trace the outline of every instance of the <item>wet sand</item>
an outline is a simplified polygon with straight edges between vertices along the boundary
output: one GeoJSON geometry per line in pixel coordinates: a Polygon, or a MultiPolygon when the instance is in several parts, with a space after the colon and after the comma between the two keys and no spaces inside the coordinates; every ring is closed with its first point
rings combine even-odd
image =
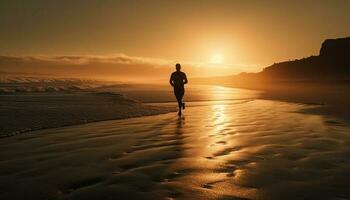
{"type": "MultiPolygon", "coordinates": [[[[172,102],[175,100],[172,88],[168,85],[122,84],[106,84],[88,81],[84,82],[80,81],[60,80],[54,80],[43,81],[41,80],[15,83],[0,83],[0,137],[6,137],[21,134],[35,130],[81,124],[99,121],[131,118],[132,117],[146,116],[166,113],[176,111],[177,106],[169,106],[163,102],[172,102]]],[[[256,97],[259,93],[258,91],[212,86],[192,85],[186,88],[186,94],[185,101],[205,101],[239,99],[251,99],[256,97]]]]}
{"type": "Polygon", "coordinates": [[[76,92],[62,92],[46,93],[48,92],[32,93],[0,94],[0,137],[7,137],[25,133],[35,130],[73,125],[81,124],[99,121],[119,119],[168,113],[177,109],[175,107],[157,106],[146,105],[134,100],[126,98],[122,95],[116,93],[83,91],[76,92]]]}
{"type": "Polygon", "coordinates": [[[315,114],[308,114],[303,111],[316,106],[257,99],[188,103],[184,116],[179,118],[173,113],[122,120],[116,120],[43,130],[8,138],[0,139],[0,199],[350,199],[350,128],[337,119],[315,114]]]}

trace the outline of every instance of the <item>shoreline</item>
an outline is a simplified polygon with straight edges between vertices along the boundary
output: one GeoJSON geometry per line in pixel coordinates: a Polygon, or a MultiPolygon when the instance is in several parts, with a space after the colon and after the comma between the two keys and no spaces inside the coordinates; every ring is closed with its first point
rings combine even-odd
{"type": "MultiPolygon", "coordinates": [[[[13,109],[17,104],[12,105],[8,104],[8,109],[4,107],[0,108],[2,112],[0,119],[5,124],[0,129],[0,138],[10,137],[27,133],[34,131],[55,128],[112,120],[120,120],[138,117],[163,114],[177,111],[176,102],[171,101],[172,94],[165,90],[160,91],[155,95],[156,99],[151,100],[152,93],[149,94],[141,88],[133,93],[133,91],[103,91],[105,90],[67,93],[38,93],[33,95],[29,93],[12,95],[0,95],[0,102],[5,105],[14,101],[20,102],[19,106],[23,106],[22,98],[26,96],[27,104],[24,108],[13,109]],[[23,125],[18,118],[26,119],[27,125],[23,125]],[[40,104],[38,108],[28,109],[27,107],[34,107],[38,104],[40,104]],[[140,99],[140,94],[146,95],[144,99],[140,99]],[[49,119],[40,115],[47,114],[49,119]],[[7,118],[7,115],[12,116],[12,120],[7,118]],[[48,108],[40,110],[43,106],[48,108]],[[165,98],[158,95],[163,94],[165,98]],[[7,102],[2,100],[8,98],[7,102]],[[8,121],[13,124],[7,124],[8,121]]],[[[194,85],[187,95],[189,95],[184,101],[191,104],[187,106],[194,106],[226,101],[247,101],[259,99],[308,105],[314,105],[315,107],[302,111],[307,113],[321,115],[326,115],[330,117],[339,119],[343,123],[350,124],[350,117],[340,111],[347,110],[346,104],[337,104],[337,102],[326,102],[319,98],[310,98],[290,92],[286,94],[285,90],[274,91],[271,96],[271,91],[265,90],[258,90],[236,87],[228,85],[211,85],[209,86],[220,87],[215,94],[220,95],[223,91],[225,96],[220,96],[196,97],[200,92],[193,90],[194,85]],[[252,94],[240,96],[240,89],[252,94]],[[225,97],[226,93],[230,95],[225,97]]]]}
{"type": "Polygon", "coordinates": [[[168,106],[156,106],[148,105],[126,98],[122,95],[118,94],[87,92],[80,93],[68,93],[34,94],[0,95],[0,103],[7,106],[0,107],[0,120],[2,124],[0,128],[0,138],[9,137],[26,133],[33,131],[51,128],[55,128],[75,125],[101,121],[122,119],[168,113],[176,110],[168,106]]]}
{"type": "Polygon", "coordinates": [[[29,129],[20,131],[16,131],[11,133],[5,134],[0,134],[0,139],[16,136],[27,134],[29,134],[32,132],[45,130],[61,128],[74,126],[87,124],[99,122],[111,121],[120,120],[133,119],[142,117],[159,115],[166,114],[173,112],[177,112],[176,111],[171,109],[172,108],[166,108],[169,109],[163,112],[152,113],[148,113],[137,115],[138,114],[131,116],[125,117],[121,117],[105,119],[98,119],[96,120],[77,123],[71,124],[62,125],[58,126],[46,127],[35,129],[29,129]]]}
{"type": "Polygon", "coordinates": [[[283,86],[278,88],[270,89],[266,87],[255,88],[251,87],[243,87],[227,84],[206,84],[208,85],[224,87],[231,88],[241,89],[259,92],[256,99],[277,101],[309,105],[317,105],[318,107],[307,109],[306,113],[321,115],[326,115],[331,117],[340,119],[343,123],[350,124],[350,107],[347,102],[350,102],[350,95],[345,94],[345,90],[350,88],[350,85],[346,84],[334,85],[323,85],[323,87],[318,88],[314,85],[305,85],[308,87],[304,88],[300,87],[301,85],[292,86],[290,85],[287,87],[283,86]]]}
{"type": "MultiPolygon", "coordinates": [[[[0,139],[26,134],[30,134],[30,132],[46,130],[60,128],[87,124],[91,123],[100,122],[120,120],[133,119],[142,117],[159,115],[166,114],[173,112],[177,112],[177,109],[176,102],[149,102],[145,103],[141,103],[142,107],[146,108],[145,109],[144,112],[146,113],[141,113],[133,115],[127,116],[119,116],[114,118],[102,119],[98,119],[90,121],[84,121],[70,124],[66,124],[58,126],[52,126],[37,128],[30,128],[22,130],[15,131],[10,133],[0,134],[0,139]],[[172,104],[176,105],[174,107],[170,107],[171,103],[172,104]],[[154,105],[159,103],[159,106],[154,105]],[[151,112],[155,110],[158,112],[151,112]],[[160,110],[160,108],[164,109],[165,110],[160,110]],[[149,109],[151,110],[146,110],[149,109]]],[[[198,105],[187,105],[187,107],[206,106],[210,105],[202,104],[203,103],[226,102],[231,101],[240,101],[238,102],[247,101],[251,101],[256,99],[225,99],[223,100],[211,100],[191,101],[187,101],[187,103],[193,103],[197,104],[198,102],[198,105]]],[[[233,104],[235,103],[230,103],[233,104]]]]}
{"type": "MultiPolygon", "coordinates": [[[[177,111],[176,107],[172,108],[168,107],[172,104],[176,105],[176,102],[150,102],[148,103],[142,103],[145,109],[145,113],[141,113],[133,115],[127,116],[119,116],[114,118],[102,119],[98,119],[90,121],[86,121],[69,124],[66,124],[58,126],[54,126],[22,130],[23,131],[16,131],[11,133],[5,134],[0,134],[0,139],[5,138],[26,134],[30,134],[30,132],[46,130],[74,126],[88,124],[98,122],[102,122],[120,120],[133,119],[143,117],[159,115],[166,114],[177,111]],[[159,112],[151,112],[155,110],[146,110],[152,108],[150,109],[155,109],[159,112]],[[157,110],[162,107],[164,110],[157,110]],[[155,104],[162,105],[160,106],[155,106],[155,104]],[[147,111],[152,111],[148,114],[147,111]]],[[[186,103],[194,103],[191,105],[187,105],[187,107],[208,106],[216,102],[228,102],[222,105],[231,105],[243,102],[258,100],[265,100],[285,103],[302,104],[302,105],[317,106],[308,109],[316,109],[325,105],[321,104],[313,103],[297,102],[293,102],[289,101],[279,100],[263,99],[258,98],[254,99],[235,99],[213,100],[189,101],[186,103]]],[[[305,113],[311,114],[326,115],[321,113],[315,113],[306,111],[305,113]]]]}

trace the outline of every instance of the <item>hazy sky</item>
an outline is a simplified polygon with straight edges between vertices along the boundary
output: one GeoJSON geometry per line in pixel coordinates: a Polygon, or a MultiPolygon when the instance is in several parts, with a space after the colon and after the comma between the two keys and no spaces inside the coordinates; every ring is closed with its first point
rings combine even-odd
{"type": "Polygon", "coordinates": [[[251,70],[250,65],[261,67],[269,65],[275,62],[318,54],[321,43],[324,39],[350,36],[350,0],[295,0],[291,1],[275,0],[250,0],[232,1],[219,0],[213,1],[197,0],[170,1],[164,0],[155,1],[111,0],[0,0],[0,54],[20,56],[27,55],[100,55],[124,54],[130,56],[157,58],[198,63],[216,62],[231,66],[246,66],[247,71],[251,70]]]}

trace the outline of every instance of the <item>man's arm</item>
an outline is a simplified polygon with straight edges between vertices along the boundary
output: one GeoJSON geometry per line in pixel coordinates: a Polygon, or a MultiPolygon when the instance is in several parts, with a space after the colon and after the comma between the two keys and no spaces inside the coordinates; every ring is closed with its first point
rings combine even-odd
{"type": "Polygon", "coordinates": [[[184,72],[184,84],[187,84],[188,82],[188,80],[186,74],[184,72]]]}
{"type": "Polygon", "coordinates": [[[174,86],[173,79],[173,74],[171,74],[169,82],[171,86],[174,86]]]}

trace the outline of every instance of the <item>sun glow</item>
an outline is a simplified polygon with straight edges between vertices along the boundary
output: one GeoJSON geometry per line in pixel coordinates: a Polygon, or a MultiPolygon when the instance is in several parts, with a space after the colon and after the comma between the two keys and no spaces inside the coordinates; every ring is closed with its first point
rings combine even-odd
{"type": "Polygon", "coordinates": [[[210,63],[215,64],[222,64],[224,59],[223,55],[218,53],[214,54],[210,57],[210,63]]]}

